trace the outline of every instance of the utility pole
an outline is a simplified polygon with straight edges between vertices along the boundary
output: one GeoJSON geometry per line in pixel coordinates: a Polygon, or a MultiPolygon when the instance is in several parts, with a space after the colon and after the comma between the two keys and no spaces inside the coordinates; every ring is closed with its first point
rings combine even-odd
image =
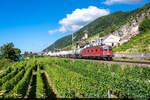
{"type": "Polygon", "coordinates": [[[54,53],[55,51],[55,42],[54,44],[54,53]]]}
{"type": "Polygon", "coordinates": [[[73,48],[73,42],[75,38],[75,35],[74,37],[72,32],[72,50],[73,48]]]}
{"type": "Polygon", "coordinates": [[[73,48],[73,32],[72,34],[72,50],[73,48]]]}

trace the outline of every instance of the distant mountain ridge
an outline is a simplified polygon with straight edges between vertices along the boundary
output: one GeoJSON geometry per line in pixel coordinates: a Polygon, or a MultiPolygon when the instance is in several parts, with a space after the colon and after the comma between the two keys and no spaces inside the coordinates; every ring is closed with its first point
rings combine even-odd
{"type": "MultiPolygon", "coordinates": [[[[131,21],[131,19],[137,18],[135,17],[138,15],[140,16],[143,12],[147,11],[150,7],[150,4],[146,4],[146,5],[142,7],[132,11],[126,12],[118,11],[120,12],[113,13],[109,15],[98,18],[92,22],[87,25],[76,32],[75,31],[74,36],[76,37],[74,41],[75,42],[76,42],[80,40],[81,40],[85,33],[85,30],[90,38],[91,37],[92,37],[96,35],[100,35],[98,36],[101,37],[109,34],[114,32],[114,31],[118,29],[122,26],[131,21]]],[[[70,35],[64,37],[59,39],[51,45],[42,51],[45,51],[43,52],[47,51],[54,50],[54,48],[63,48],[68,46],[72,44],[72,36],[70,35]]]]}

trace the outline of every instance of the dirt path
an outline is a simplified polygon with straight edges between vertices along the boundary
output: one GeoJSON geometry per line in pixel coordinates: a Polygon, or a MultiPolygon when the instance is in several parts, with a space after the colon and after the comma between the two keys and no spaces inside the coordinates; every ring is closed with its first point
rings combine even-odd
{"type": "Polygon", "coordinates": [[[27,92],[26,96],[23,98],[36,98],[36,73],[33,73],[32,77],[31,78],[29,86],[27,92]]]}
{"type": "MultiPolygon", "coordinates": [[[[52,81],[48,75],[46,71],[45,73],[47,80],[48,78],[49,83],[52,88],[53,92],[55,93],[57,98],[59,98],[60,97],[58,93],[57,92],[56,88],[54,86],[52,81]]],[[[75,89],[72,90],[75,92],[75,96],[78,98],[84,98],[84,96],[83,96],[75,89]]]]}
{"type": "Polygon", "coordinates": [[[32,74],[30,81],[28,88],[28,89],[24,98],[28,98],[29,92],[31,87],[32,79],[33,75],[32,74]]]}
{"type": "Polygon", "coordinates": [[[55,93],[53,91],[49,83],[47,78],[46,77],[45,73],[43,73],[41,74],[44,85],[44,87],[46,91],[45,90],[47,97],[47,98],[56,99],[57,98],[55,93]]]}
{"type": "Polygon", "coordinates": [[[53,93],[55,93],[56,97],[56,98],[60,98],[59,94],[58,94],[56,89],[55,86],[54,86],[52,81],[48,75],[46,71],[45,73],[46,77],[52,89],[53,93]]]}

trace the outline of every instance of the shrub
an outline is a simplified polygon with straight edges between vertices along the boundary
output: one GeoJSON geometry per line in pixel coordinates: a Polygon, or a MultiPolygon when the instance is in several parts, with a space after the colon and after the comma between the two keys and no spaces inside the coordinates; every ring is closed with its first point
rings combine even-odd
{"type": "Polygon", "coordinates": [[[5,68],[14,63],[12,62],[14,61],[7,59],[0,59],[0,70],[3,68],[5,68]]]}

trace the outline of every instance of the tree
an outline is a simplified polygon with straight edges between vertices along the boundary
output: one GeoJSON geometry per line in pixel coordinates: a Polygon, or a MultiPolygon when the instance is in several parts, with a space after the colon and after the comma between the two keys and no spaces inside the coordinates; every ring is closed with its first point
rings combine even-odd
{"type": "Polygon", "coordinates": [[[24,58],[28,57],[29,53],[26,51],[25,50],[23,57],[24,55],[24,58]]]}
{"type": "Polygon", "coordinates": [[[19,61],[19,59],[21,56],[21,50],[17,48],[14,48],[17,61],[18,59],[19,61]]]}
{"type": "Polygon", "coordinates": [[[29,54],[31,59],[32,57],[33,59],[33,53],[31,51],[29,54]]]}
{"type": "Polygon", "coordinates": [[[6,43],[8,44],[4,44],[4,45],[0,47],[1,57],[7,59],[14,60],[12,61],[16,61],[20,58],[21,54],[20,56],[21,50],[17,48],[14,48],[14,44],[12,43],[6,43]]]}
{"type": "Polygon", "coordinates": [[[23,57],[25,58],[29,57],[28,58],[38,57],[39,55],[36,53],[25,51],[23,57]]]}
{"type": "Polygon", "coordinates": [[[2,58],[1,51],[0,52],[0,60],[2,58]]]}

